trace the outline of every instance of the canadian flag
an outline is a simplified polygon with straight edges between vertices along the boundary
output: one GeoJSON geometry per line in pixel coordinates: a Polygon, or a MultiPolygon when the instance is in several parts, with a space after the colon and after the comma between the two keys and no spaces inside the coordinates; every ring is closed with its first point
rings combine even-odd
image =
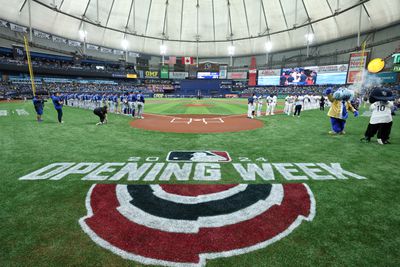
{"type": "Polygon", "coordinates": [[[183,57],[182,59],[182,63],[186,65],[189,65],[194,63],[193,57],[183,57]]]}

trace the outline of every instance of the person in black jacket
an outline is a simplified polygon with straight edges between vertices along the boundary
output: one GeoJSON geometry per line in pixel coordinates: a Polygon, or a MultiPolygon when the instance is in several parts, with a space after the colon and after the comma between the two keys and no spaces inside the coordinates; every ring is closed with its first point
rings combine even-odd
{"type": "Polygon", "coordinates": [[[96,124],[96,125],[100,125],[106,123],[107,123],[107,106],[102,106],[104,107],[99,107],[94,109],[94,111],[93,111],[95,115],[99,116],[100,120],[101,121],[96,124]]]}
{"type": "Polygon", "coordinates": [[[35,95],[32,100],[34,105],[35,110],[37,114],[37,120],[38,122],[42,122],[42,117],[44,106],[44,102],[46,102],[47,101],[43,99],[42,96],[38,95],[35,95]]]}

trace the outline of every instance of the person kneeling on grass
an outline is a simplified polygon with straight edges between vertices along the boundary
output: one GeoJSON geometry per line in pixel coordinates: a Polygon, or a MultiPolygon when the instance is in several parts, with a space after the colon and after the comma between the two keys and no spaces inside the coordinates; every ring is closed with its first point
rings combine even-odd
{"type": "Polygon", "coordinates": [[[377,142],[382,145],[386,144],[390,144],[389,139],[390,134],[392,126],[392,112],[393,102],[390,100],[394,100],[394,98],[391,91],[387,89],[377,88],[371,92],[369,100],[371,104],[370,109],[372,111],[371,118],[363,138],[362,137],[361,141],[370,142],[370,139],[377,133],[377,142]]]}
{"type": "Polygon", "coordinates": [[[96,124],[96,125],[100,125],[106,123],[107,123],[107,106],[102,106],[104,107],[99,107],[94,109],[94,111],[93,111],[95,115],[99,116],[100,120],[101,121],[96,124]]]}
{"type": "Polygon", "coordinates": [[[37,114],[37,120],[38,122],[42,122],[42,118],[41,118],[43,113],[44,103],[44,102],[48,102],[42,98],[43,97],[39,95],[35,95],[32,100],[34,105],[35,110],[37,114]]]}

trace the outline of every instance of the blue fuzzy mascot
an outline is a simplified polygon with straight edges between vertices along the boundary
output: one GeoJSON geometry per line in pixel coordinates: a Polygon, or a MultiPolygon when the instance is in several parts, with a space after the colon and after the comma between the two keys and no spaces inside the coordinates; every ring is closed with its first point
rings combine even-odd
{"type": "Polygon", "coordinates": [[[331,134],[345,134],[344,130],[349,111],[351,111],[356,118],[358,115],[358,111],[354,109],[350,102],[354,95],[354,93],[346,88],[341,86],[337,91],[333,92],[332,88],[328,88],[325,92],[330,102],[331,102],[331,106],[329,110],[328,115],[330,118],[332,130],[328,132],[331,134]]]}

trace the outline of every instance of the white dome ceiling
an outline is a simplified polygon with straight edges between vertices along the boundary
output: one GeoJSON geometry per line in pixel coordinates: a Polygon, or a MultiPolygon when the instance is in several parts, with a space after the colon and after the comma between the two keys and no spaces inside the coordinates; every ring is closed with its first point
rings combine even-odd
{"type": "MultiPolygon", "coordinates": [[[[318,43],[325,42],[354,34],[358,32],[358,19],[361,6],[362,22],[361,30],[365,31],[385,26],[400,21],[400,0],[394,0],[247,0],[32,0],[32,27],[39,30],[72,39],[78,40],[81,27],[87,31],[87,42],[119,49],[125,32],[129,43],[128,50],[142,53],[159,54],[162,39],[167,47],[167,55],[186,56],[195,56],[198,49],[199,57],[228,56],[228,48],[231,44],[230,37],[235,47],[235,55],[248,55],[265,53],[265,43],[269,37],[273,43],[272,52],[298,47],[306,45],[305,35],[310,31],[314,32],[314,42],[318,43]],[[311,26],[307,25],[311,20],[311,26]]],[[[0,17],[9,21],[28,26],[29,21],[27,0],[0,0],[0,17]]]]}

